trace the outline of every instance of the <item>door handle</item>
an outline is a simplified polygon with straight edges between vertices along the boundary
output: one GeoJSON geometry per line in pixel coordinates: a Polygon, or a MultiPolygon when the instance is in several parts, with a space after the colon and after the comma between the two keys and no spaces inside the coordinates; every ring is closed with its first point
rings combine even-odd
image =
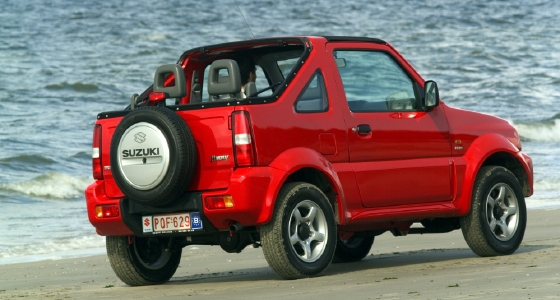
{"type": "Polygon", "coordinates": [[[371,129],[370,125],[366,124],[362,124],[357,126],[357,130],[356,130],[359,135],[366,135],[370,133],[371,133],[371,129]]]}

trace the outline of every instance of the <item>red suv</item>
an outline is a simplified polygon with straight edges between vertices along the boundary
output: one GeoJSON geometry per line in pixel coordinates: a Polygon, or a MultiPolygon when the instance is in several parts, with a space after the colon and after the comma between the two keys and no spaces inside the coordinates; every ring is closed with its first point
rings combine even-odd
{"type": "Polygon", "coordinates": [[[360,261],[368,254],[376,236],[388,231],[398,236],[416,233],[442,233],[460,229],[472,251],[481,256],[512,254],[523,240],[527,216],[524,198],[532,194],[533,176],[531,159],[522,152],[518,132],[506,121],[496,117],[449,107],[440,101],[437,83],[424,80],[388,42],[372,38],[326,37],[286,37],[259,39],[200,47],[185,52],[175,64],[157,68],[153,85],[139,95],[134,94],[126,110],[99,113],[93,135],[93,183],[85,190],[89,220],[100,235],[106,236],[107,253],[116,275],[128,285],[146,285],[167,282],[180,263],[182,248],[189,245],[220,245],[226,252],[239,252],[247,246],[261,247],[270,266],[283,278],[292,279],[318,275],[332,262],[360,261]]]}

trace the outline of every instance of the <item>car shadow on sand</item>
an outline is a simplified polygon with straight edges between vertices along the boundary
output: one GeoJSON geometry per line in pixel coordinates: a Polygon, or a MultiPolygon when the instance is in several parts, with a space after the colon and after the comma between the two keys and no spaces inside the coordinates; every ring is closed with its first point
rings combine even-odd
{"type": "MultiPolygon", "coordinates": [[[[347,263],[334,263],[330,265],[320,277],[325,276],[333,276],[370,270],[373,272],[388,268],[414,267],[421,268],[443,268],[451,263],[455,265],[476,266],[483,268],[492,268],[490,261],[497,263],[506,263],[510,262],[512,257],[516,257],[520,258],[530,253],[544,249],[552,248],[554,246],[548,245],[522,245],[515,253],[506,256],[488,257],[479,257],[467,248],[441,249],[433,249],[387,253],[378,255],[370,254],[365,258],[359,262],[347,263]]],[[[248,268],[222,272],[203,273],[186,276],[174,277],[165,285],[178,285],[195,281],[206,282],[234,282],[257,281],[270,281],[283,280],[272,269],[267,267],[248,268]]],[[[520,261],[515,259],[516,263],[520,261]]]]}
{"type": "Polygon", "coordinates": [[[427,265],[431,267],[435,267],[447,265],[451,262],[455,264],[471,265],[475,265],[483,267],[488,266],[488,260],[510,262],[512,257],[519,256],[543,249],[551,248],[553,246],[547,245],[531,245],[529,246],[522,246],[514,253],[510,255],[493,257],[480,257],[467,248],[439,249],[430,249],[414,251],[398,252],[376,255],[370,254],[360,262],[352,263],[345,263],[333,264],[325,271],[325,275],[329,275],[368,270],[378,270],[386,268],[394,268],[418,266],[427,265]]]}

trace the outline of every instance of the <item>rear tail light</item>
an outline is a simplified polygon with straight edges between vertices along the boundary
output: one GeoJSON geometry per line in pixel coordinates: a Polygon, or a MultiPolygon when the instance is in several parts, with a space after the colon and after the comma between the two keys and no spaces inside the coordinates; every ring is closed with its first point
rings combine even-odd
{"type": "Polygon", "coordinates": [[[233,140],[235,163],[237,167],[242,167],[255,165],[256,161],[256,156],[254,146],[254,142],[249,113],[246,111],[235,111],[232,116],[233,140]]]}
{"type": "Polygon", "coordinates": [[[98,218],[111,218],[118,217],[120,214],[118,205],[100,205],[95,207],[95,211],[97,219],[98,218]]]}
{"type": "Polygon", "coordinates": [[[232,208],[234,207],[234,203],[233,198],[231,195],[226,195],[222,196],[214,196],[206,197],[205,200],[205,207],[208,209],[219,209],[232,208]]]}
{"type": "Polygon", "coordinates": [[[102,140],[101,131],[101,125],[97,124],[94,127],[93,135],[92,148],[92,166],[93,178],[97,180],[103,179],[102,167],[101,158],[101,138],[102,140]]]}

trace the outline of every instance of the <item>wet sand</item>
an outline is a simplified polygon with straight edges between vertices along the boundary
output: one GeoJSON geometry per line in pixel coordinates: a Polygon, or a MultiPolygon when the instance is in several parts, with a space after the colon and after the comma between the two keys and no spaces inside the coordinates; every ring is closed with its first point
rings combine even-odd
{"type": "Polygon", "coordinates": [[[362,262],[331,265],[321,277],[297,280],[283,280],[268,267],[261,249],[246,248],[241,254],[230,254],[223,252],[219,246],[191,246],[184,249],[181,264],[171,281],[163,285],[140,287],[130,287],[121,282],[114,274],[105,255],[84,258],[6,265],[0,266],[0,298],[53,299],[183,299],[187,298],[204,299],[418,299],[560,299],[560,210],[530,210],[524,241],[518,251],[508,256],[485,258],[477,257],[466,245],[460,230],[444,234],[412,235],[397,238],[387,233],[377,237],[370,254],[362,262]]]}

